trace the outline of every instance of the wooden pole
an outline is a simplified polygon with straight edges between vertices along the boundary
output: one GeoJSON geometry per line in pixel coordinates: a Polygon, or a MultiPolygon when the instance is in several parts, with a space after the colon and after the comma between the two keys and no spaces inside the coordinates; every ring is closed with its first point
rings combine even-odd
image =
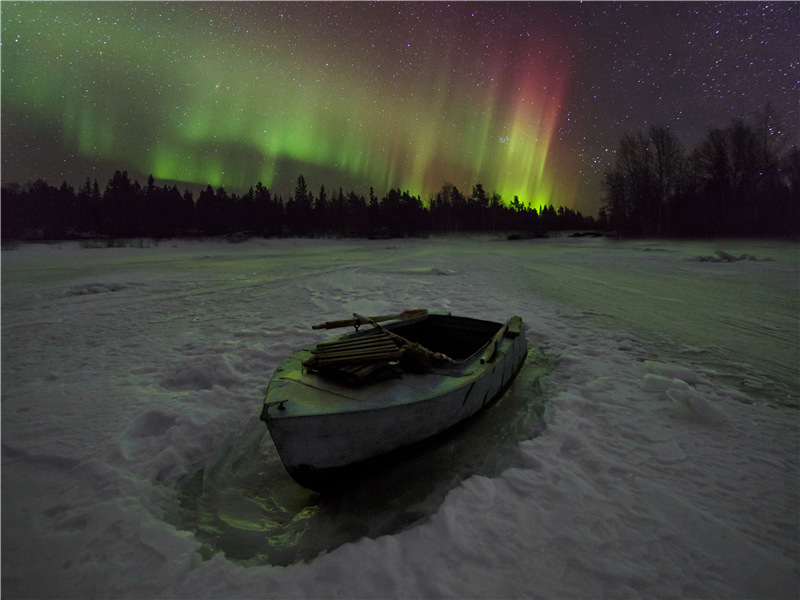
{"type": "Polygon", "coordinates": [[[434,352],[426,348],[420,344],[409,340],[399,335],[387,330],[376,321],[354,313],[355,318],[364,320],[377,328],[408,348],[408,349],[420,352],[435,360],[453,363],[455,364],[458,362],[442,353],[434,352]]]}
{"type": "Polygon", "coordinates": [[[367,324],[380,321],[397,320],[405,320],[425,315],[428,313],[427,309],[416,309],[414,310],[407,310],[397,314],[391,315],[384,315],[373,317],[365,317],[361,316],[354,319],[331,321],[320,324],[312,325],[312,329],[330,329],[367,324]]]}

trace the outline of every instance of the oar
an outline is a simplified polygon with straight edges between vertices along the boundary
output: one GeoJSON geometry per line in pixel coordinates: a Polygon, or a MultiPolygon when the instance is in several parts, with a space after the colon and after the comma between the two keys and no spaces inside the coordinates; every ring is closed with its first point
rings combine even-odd
{"type": "Polygon", "coordinates": [[[401,336],[386,329],[373,319],[359,315],[354,312],[354,317],[367,323],[371,324],[397,341],[405,346],[410,350],[418,351],[435,360],[448,362],[453,364],[457,364],[457,362],[443,353],[431,351],[420,344],[409,340],[401,336]]]}
{"type": "Polygon", "coordinates": [[[321,324],[312,325],[312,329],[331,329],[344,327],[355,326],[381,321],[398,320],[405,320],[426,315],[428,313],[427,309],[418,309],[414,310],[407,310],[397,314],[391,315],[384,315],[372,317],[357,317],[354,319],[350,319],[326,322],[321,324]]]}

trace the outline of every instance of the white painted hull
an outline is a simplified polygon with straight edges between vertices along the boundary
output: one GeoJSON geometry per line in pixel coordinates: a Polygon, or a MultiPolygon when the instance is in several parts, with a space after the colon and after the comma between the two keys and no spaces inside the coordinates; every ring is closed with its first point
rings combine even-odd
{"type": "Polygon", "coordinates": [[[302,484],[312,488],[318,475],[357,464],[433,436],[475,414],[499,396],[516,374],[524,361],[527,351],[525,335],[522,330],[516,338],[502,337],[493,358],[483,365],[478,353],[458,366],[420,375],[405,373],[400,378],[371,384],[362,388],[354,388],[303,370],[301,363],[312,355],[307,349],[296,352],[280,365],[272,379],[265,403],[270,404],[262,414],[284,465],[289,473],[302,484]],[[280,409],[273,403],[284,401],[280,409]]]}

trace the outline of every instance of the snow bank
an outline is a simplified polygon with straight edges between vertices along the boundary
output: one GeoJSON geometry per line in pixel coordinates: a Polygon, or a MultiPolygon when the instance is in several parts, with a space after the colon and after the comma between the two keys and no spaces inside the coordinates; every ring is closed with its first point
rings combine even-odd
{"type": "Polygon", "coordinates": [[[613,243],[600,239],[540,240],[511,244],[490,238],[385,242],[253,240],[241,244],[174,242],[147,249],[81,250],[76,244],[26,245],[2,255],[2,587],[8,597],[726,597],[759,598],[796,597],[798,586],[798,316],[800,309],[797,245],[757,242],[726,243],[731,255],[769,256],[773,261],[700,262],[711,251],[702,244],[613,243]],[[301,488],[286,475],[257,413],[272,370],[291,350],[321,338],[309,324],[355,312],[380,314],[421,307],[487,318],[522,315],[533,347],[528,362],[506,397],[470,426],[337,497],[324,498],[301,488]],[[537,421],[542,400],[546,403],[546,431],[537,421]]]}

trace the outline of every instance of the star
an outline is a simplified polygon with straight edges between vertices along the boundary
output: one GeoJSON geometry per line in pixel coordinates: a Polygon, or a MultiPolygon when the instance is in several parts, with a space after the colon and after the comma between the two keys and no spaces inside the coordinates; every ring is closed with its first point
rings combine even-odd
{"type": "Polygon", "coordinates": [[[725,126],[732,118],[750,116],[770,102],[786,126],[787,139],[798,140],[799,11],[797,3],[576,3],[572,2],[370,3],[164,3],[3,3],[2,10],[2,168],[3,182],[66,178],[79,183],[89,174],[125,169],[142,181],[149,175],[198,190],[213,181],[242,192],[259,181],[286,195],[301,172],[312,187],[403,189],[429,198],[447,181],[467,190],[477,182],[509,203],[515,195],[536,206],[555,204],[595,214],[602,199],[601,180],[610,152],[624,134],[644,130],[654,124],[670,124],[687,147],[699,143],[711,127],[725,126]]]}

